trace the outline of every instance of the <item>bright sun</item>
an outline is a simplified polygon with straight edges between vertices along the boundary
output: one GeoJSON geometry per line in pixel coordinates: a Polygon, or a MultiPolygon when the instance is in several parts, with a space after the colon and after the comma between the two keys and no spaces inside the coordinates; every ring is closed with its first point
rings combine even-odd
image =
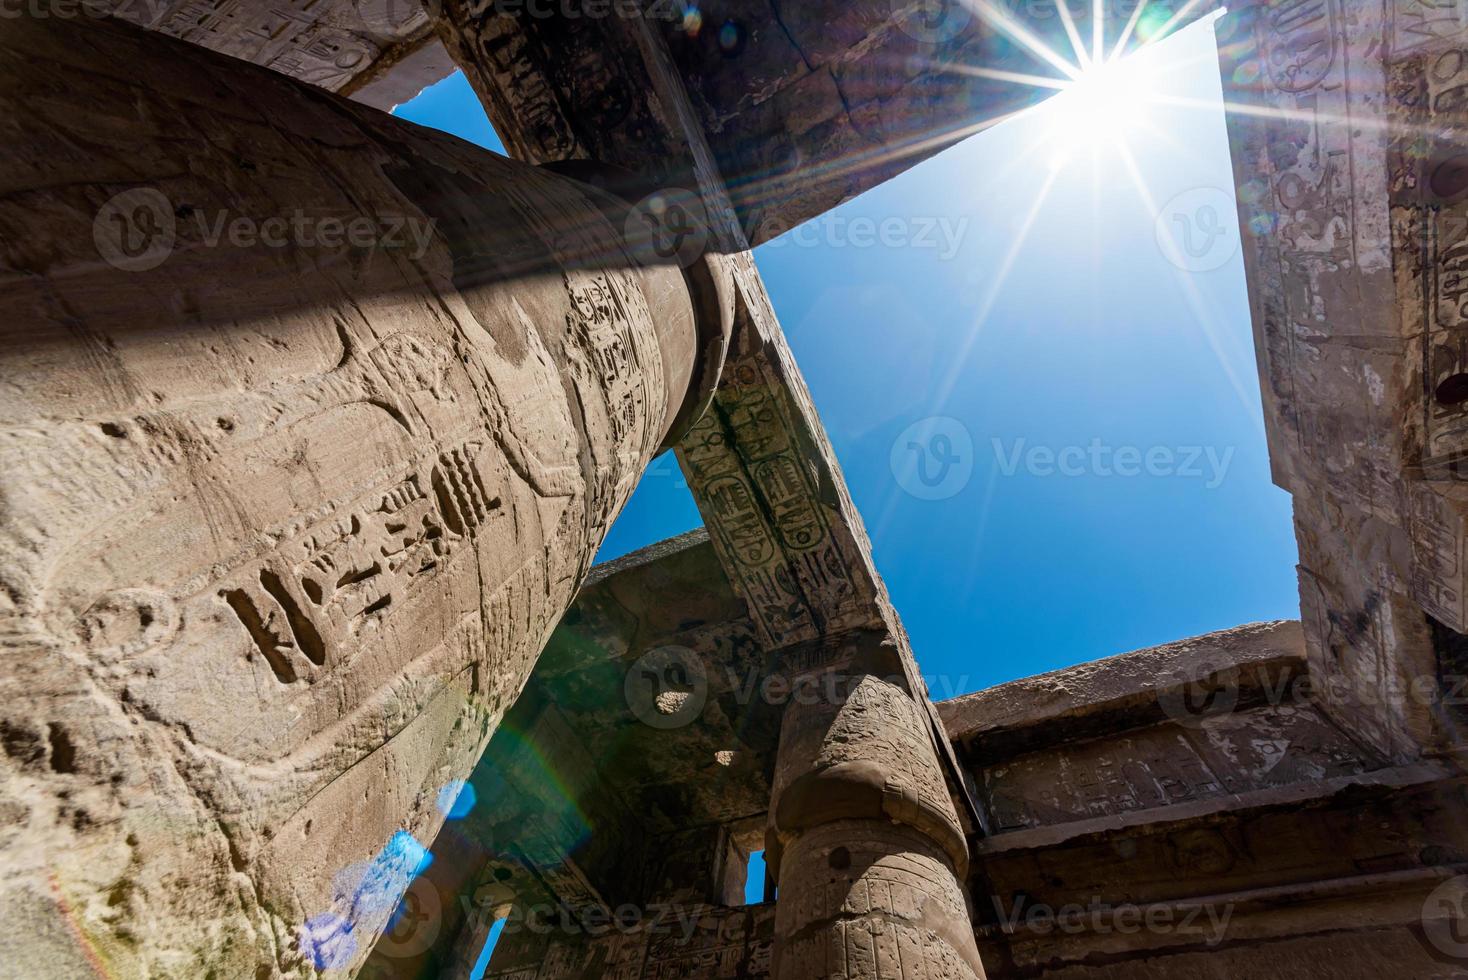
{"type": "Polygon", "coordinates": [[[1048,128],[1054,151],[1052,163],[1061,167],[1076,150],[1118,143],[1146,121],[1153,90],[1151,75],[1137,58],[1129,58],[1093,64],[1082,71],[1045,107],[1051,116],[1048,128]]]}

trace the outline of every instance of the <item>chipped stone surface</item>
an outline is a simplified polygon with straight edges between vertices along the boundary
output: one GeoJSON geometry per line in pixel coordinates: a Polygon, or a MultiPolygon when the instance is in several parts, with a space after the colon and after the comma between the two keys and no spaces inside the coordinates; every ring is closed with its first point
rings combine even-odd
{"type": "Polygon", "coordinates": [[[1302,605],[1312,673],[1341,693],[1331,710],[1381,751],[1403,760],[1442,748],[1452,738],[1430,700],[1401,695],[1416,683],[1438,677],[1443,643],[1468,628],[1468,579],[1457,458],[1464,450],[1464,405],[1454,393],[1461,369],[1458,251],[1467,240],[1468,203],[1460,177],[1468,25],[1452,5],[1392,0],[1369,3],[1250,3],[1233,6],[1218,26],[1226,98],[1254,110],[1228,116],[1272,465],[1276,482],[1294,495],[1302,605]]]}
{"type": "MultiPolygon", "coordinates": [[[[94,16],[106,9],[114,16],[168,36],[259,65],[317,87],[346,94],[377,80],[400,62],[420,53],[432,38],[431,20],[425,5],[417,0],[272,0],[267,5],[244,0],[90,0],[80,5],[94,16]]],[[[394,84],[392,97],[379,92],[379,101],[402,101],[452,72],[452,64],[438,59],[426,73],[420,63],[400,76],[419,88],[394,84]]]]}
{"type": "Polygon", "coordinates": [[[970,886],[981,956],[993,975],[1038,977],[1225,976],[1275,975],[1279,950],[1316,950],[1322,932],[1344,941],[1316,958],[1289,953],[1279,963],[1292,976],[1370,977],[1376,960],[1350,955],[1360,941],[1389,943],[1402,964],[1449,963],[1415,927],[1436,888],[1464,871],[1468,850],[1460,815],[1468,800],[1461,771],[1439,762],[1399,767],[1353,729],[1336,721],[1324,692],[1316,689],[1298,623],[1248,625],[1029,678],[940,705],[989,818],[992,835],[974,842],[970,886]]]}
{"type": "Polygon", "coordinates": [[[10,152],[0,164],[0,229],[7,384],[0,399],[5,672],[1,699],[4,905],[18,932],[6,965],[24,975],[74,975],[92,964],[114,976],[296,976],[361,963],[443,819],[434,803],[443,783],[466,776],[588,568],[591,555],[681,406],[693,359],[693,308],[677,268],[639,268],[591,189],[414,128],[274,74],[113,22],[26,19],[0,33],[0,128],[10,152]],[[425,228],[421,250],[290,241],[278,248],[208,241],[209,222],[299,217],[425,228]],[[156,265],[128,269],[137,251],[108,251],[109,214],[138,232],[173,229],[156,265]]]}
{"type": "Polygon", "coordinates": [[[892,977],[907,980],[974,980],[985,976],[972,936],[964,887],[968,849],[936,754],[931,747],[925,713],[899,685],[875,675],[856,673],[840,678],[811,674],[816,686],[785,709],[767,837],[767,859],[779,882],[773,976],[781,980],[834,976],[862,980],[892,977]]]}
{"type": "Polygon", "coordinates": [[[1159,696],[1180,686],[1205,682],[1211,676],[1224,673],[1231,682],[1246,689],[1286,685],[1305,665],[1304,639],[1299,622],[1280,621],[1242,626],[1040,674],[939,703],[938,711],[949,737],[974,749],[1002,742],[1017,745],[1083,738],[1089,733],[1110,733],[1135,720],[1160,720],[1165,715],[1159,696]]]}

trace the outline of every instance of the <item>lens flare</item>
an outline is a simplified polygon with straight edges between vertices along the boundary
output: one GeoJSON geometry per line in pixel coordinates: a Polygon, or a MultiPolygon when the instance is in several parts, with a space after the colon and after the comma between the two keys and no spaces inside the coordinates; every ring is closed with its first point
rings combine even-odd
{"type": "Polygon", "coordinates": [[[1091,149],[1124,142],[1127,136],[1146,123],[1153,99],[1154,79],[1140,59],[1129,58],[1094,64],[1084,71],[1044,108],[1051,114],[1050,137],[1053,142],[1052,166],[1063,166],[1078,149],[1091,149]]]}

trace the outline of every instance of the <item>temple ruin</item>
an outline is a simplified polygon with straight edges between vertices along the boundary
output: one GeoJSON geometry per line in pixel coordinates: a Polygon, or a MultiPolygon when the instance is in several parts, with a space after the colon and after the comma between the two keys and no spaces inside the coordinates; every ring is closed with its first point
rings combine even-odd
{"type": "MultiPolygon", "coordinates": [[[[1468,284],[1468,5],[1462,0],[1238,0],[1215,20],[1273,479],[1294,498],[1301,617],[1181,640],[934,704],[749,250],[1037,100],[1005,73],[1054,74],[1023,38],[1060,38],[1068,19],[990,0],[704,0],[26,0],[0,10],[0,643],[0,910],[10,930],[0,977],[278,978],[291,977],[712,980],[1162,980],[1468,977],[1468,690],[1468,284]],[[675,451],[706,527],[593,568],[595,551],[652,458],[675,451]],[[455,70],[465,73],[511,155],[504,158],[385,112],[455,70]],[[767,861],[762,902],[744,901],[751,854],[767,861]],[[199,239],[217,214],[221,248],[199,239]]],[[[1156,4],[1181,24],[1220,4],[1156,4]]]]}

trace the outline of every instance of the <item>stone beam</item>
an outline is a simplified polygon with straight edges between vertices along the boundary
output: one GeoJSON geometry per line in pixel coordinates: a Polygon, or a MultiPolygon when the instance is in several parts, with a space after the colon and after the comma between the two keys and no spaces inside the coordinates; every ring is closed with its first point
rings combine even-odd
{"type": "MultiPolygon", "coordinates": [[[[1096,39],[1093,3],[1068,0],[1069,25],[1058,0],[806,0],[710,0],[693,6],[667,0],[450,0],[451,19],[476,21],[474,61],[500,82],[481,90],[514,155],[524,159],[613,159],[615,145],[642,145],[676,185],[694,185],[668,106],[641,65],[634,34],[656,42],[674,78],[687,83],[687,119],[676,120],[706,140],[707,164],[722,173],[744,238],[757,245],[898,174],[957,141],[1022,111],[1049,95],[1096,39]]],[[[245,0],[72,0],[80,8],[114,15],[386,109],[448,73],[453,65],[430,35],[437,0],[282,0],[257,8],[245,0]]],[[[1101,31],[1104,49],[1129,48],[1184,24],[1218,6],[1215,0],[1115,0],[1102,5],[1101,31]]]]}
{"type": "Polygon", "coordinates": [[[1443,700],[1468,666],[1468,534],[1468,492],[1461,475],[1468,448],[1468,162],[1462,151],[1468,139],[1468,20],[1461,4],[1392,0],[1232,3],[1218,26],[1250,295],[1274,481],[1294,496],[1302,611],[1312,674],[1336,717],[1382,752],[1401,761],[1452,746],[1464,721],[1443,700]]]}
{"type": "MultiPolygon", "coordinates": [[[[652,167],[674,185],[693,186],[681,125],[698,134],[710,154],[695,166],[717,168],[745,240],[756,246],[901,172],[954,143],[1038,103],[1079,59],[1055,0],[894,0],[790,3],[776,0],[708,0],[685,14],[684,4],[612,0],[571,3],[575,17],[533,16],[526,6],[448,0],[451,21],[473,29],[445,37],[495,82],[479,88],[511,151],[526,158],[613,160],[631,146],[643,149],[642,172],[652,167]],[[670,105],[644,60],[654,47],[680,91],[686,82],[687,113],[670,105]]],[[[1215,7],[1213,0],[1154,0],[1149,3],[1107,3],[1102,20],[1108,51],[1175,28],[1215,7]]],[[[1073,26],[1088,52],[1095,43],[1091,3],[1069,3],[1073,26]]]]}
{"type": "MultiPolygon", "coordinates": [[[[105,13],[169,36],[268,68],[311,85],[350,96],[369,86],[373,89],[367,103],[386,109],[451,73],[454,65],[435,46],[428,9],[418,0],[272,0],[268,4],[242,0],[62,0],[54,5],[61,16],[100,16],[105,13]],[[383,84],[385,74],[398,73],[400,84],[383,84]]],[[[24,0],[28,5],[44,6],[52,0],[24,0]]]]}
{"type": "Polygon", "coordinates": [[[6,474],[0,557],[5,670],[0,676],[0,793],[6,811],[0,903],[18,931],[6,964],[23,975],[295,976],[359,964],[440,826],[439,788],[468,774],[577,590],[610,523],[689,399],[699,319],[682,270],[640,265],[596,189],[463,144],[271,72],[111,20],[14,19],[0,36],[0,313],[6,383],[0,390],[0,470],[6,474]]]}

